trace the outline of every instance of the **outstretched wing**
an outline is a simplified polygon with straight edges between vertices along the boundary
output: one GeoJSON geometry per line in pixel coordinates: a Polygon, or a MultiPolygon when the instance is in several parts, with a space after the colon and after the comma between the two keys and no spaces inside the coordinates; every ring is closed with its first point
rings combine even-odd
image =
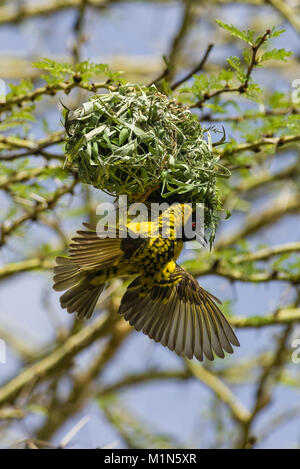
{"type": "MultiPolygon", "coordinates": [[[[67,290],[60,298],[62,308],[66,308],[69,313],[76,312],[79,318],[89,318],[93,312],[98,299],[105,286],[106,277],[104,276],[103,282],[96,285],[91,282],[93,278],[93,270],[99,275],[107,268],[117,265],[120,261],[124,261],[140,247],[140,243],[146,241],[142,239],[122,238],[114,238],[110,236],[117,233],[104,233],[110,237],[99,237],[95,227],[88,224],[83,224],[89,230],[82,230],[77,232],[77,236],[72,239],[69,250],[70,258],[57,257],[56,262],[57,264],[54,269],[54,283],[53,288],[57,291],[62,291],[67,290]]],[[[120,229],[116,235],[120,235],[120,229]]]]}
{"type": "Polygon", "coordinates": [[[144,237],[136,237],[132,231],[128,228],[109,229],[100,233],[96,231],[96,226],[85,223],[83,225],[89,230],[81,230],[77,232],[77,236],[73,238],[69,248],[70,259],[74,264],[79,265],[82,270],[102,269],[117,264],[123,257],[127,259],[131,257],[141,246],[141,244],[146,245],[147,243],[144,237]]]}
{"type": "Polygon", "coordinates": [[[214,359],[213,351],[219,357],[224,358],[224,352],[233,353],[232,345],[239,346],[239,342],[227,320],[216,304],[219,300],[202,288],[194,278],[177,264],[175,270],[168,279],[163,279],[149,291],[144,291],[143,279],[139,277],[130,284],[122,300],[119,313],[123,315],[136,330],[141,330],[151,338],[181,355],[191,358],[195,357],[202,362],[204,354],[210,360],[214,359]]]}

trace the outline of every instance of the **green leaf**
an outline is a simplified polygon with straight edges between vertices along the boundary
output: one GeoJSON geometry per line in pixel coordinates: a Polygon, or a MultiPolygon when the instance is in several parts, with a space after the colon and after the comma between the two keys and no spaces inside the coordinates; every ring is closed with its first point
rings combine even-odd
{"type": "Polygon", "coordinates": [[[275,30],[277,29],[273,26],[269,36],[269,38],[274,38],[278,37],[286,31],[285,29],[279,30],[275,30]]]}
{"type": "Polygon", "coordinates": [[[274,60],[287,61],[287,57],[290,57],[292,54],[292,52],[286,50],[282,48],[283,49],[275,49],[265,52],[259,59],[259,61],[260,63],[268,60],[274,60]]]}
{"type": "Polygon", "coordinates": [[[237,72],[237,78],[238,78],[240,82],[244,82],[246,75],[244,69],[244,67],[240,59],[239,58],[234,56],[235,57],[229,57],[227,60],[227,61],[232,68],[237,72]]]}
{"type": "Polygon", "coordinates": [[[9,84],[11,91],[12,92],[8,93],[7,98],[9,98],[13,96],[19,96],[27,93],[33,89],[33,84],[31,80],[29,79],[22,79],[20,83],[16,85],[12,83],[9,84]]]}
{"type": "Polygon", "coordinates": [[[222,22],[218,20],[216,20],[217,24],[222,28],[230,32],[232,36],[237,37],[242,40],[246,42],[250,45],[253,45],[253,42],[254,32],[249,30],[247,31],[243,31],[239,30],[236,26],[227,24],[222,22]]]}
{"type": "Polygon", "coordinates": [[[128,128],[124,128],[120,131],[119,138],[119,146],[122,146],[124,142],[125,142],[128,137],[130,133],[129,129],[128,128]]]}

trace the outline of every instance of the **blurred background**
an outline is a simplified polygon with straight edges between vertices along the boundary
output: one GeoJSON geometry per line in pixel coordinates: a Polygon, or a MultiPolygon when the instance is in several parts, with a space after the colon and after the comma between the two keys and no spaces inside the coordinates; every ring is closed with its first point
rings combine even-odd
{"type": "MultiPolygon", "coordinates": [[[[48,445],[76,448],[221,448],[244,447],[267,448],[298,448],[300,444],[300,365],[292,356],[300,340],[299,283],[300,260],[299,185],[298,108],[291,100],[293,81],[299,78],[300,38],[300,1],[173,1],[63,0],[25,1],[0,1],[0,78],[6,83],[7,101],[15,99],[15,104],[1,113],[0,130],[0,216],[2,228],[0,260],[0,338],[6,343],[6,362],[0,364],[0,447],[42,447],[48,445]],[[110,197],[76,181],[64,172],[62,104],[73,109],[86,99],[88,90],[78,87],[65,92],[44,90],[32,100],[27,96],[45,84],[42,70],[31,65],[45,58],[75,64],[87,60],[108,65],[128,81],[148,84],[163,75],[170,82],[182,78],[200,62],[209,44],[214,45],[203,70],[208,77],[227,67],[226,59],[231,56],[242,57],[243,43],[216,25],[216,19],[261,33],[274,26],[287,31],[272,41],[272,48],[285,48],[294,53],[286,62],[270,62],[269,67],[254,69],[253,78],[265,92],[261,103],[233,93],[224,93],[195,110],[204,126],[214,125],[220,132],[225,126],[227,147],[250,142],[250,150],[238,149],[238,159],[226,159],[233,173],[231,180],[223,186],[224,207],[232,211],[231,218],[220,222],[214,251],[206,249],[183,253],[181,260],[191,272],[199,274],[199,283],[223,301],[223,311],[231,317],[241,344],[232,356],[201,365],[186,362],[114,317],[125,286],[117,280],[111,284],[92,319],[83,325],[60,309],[58,293],[53,292],[51,268],[56,254],[64,252],[70,238],[85,220],[93,220],[97,203],[110,197]],[[277,245],[290,247],[247,260],[242,268],[227,265],[233,255],[246,256],[277,245]],[[292,145],[253,145],[255,139],[276,138],[292,134],[292,145]],[[261,113],[260,118],[250,118],[248,112],[261,113]],[[223,261],[224,269],[215,265],[223,261]],[[166,72],[166,62],[172,65],[166,72]]],[[[91,82],[100,82],[102,77],[91,77],[91,82]]]]}

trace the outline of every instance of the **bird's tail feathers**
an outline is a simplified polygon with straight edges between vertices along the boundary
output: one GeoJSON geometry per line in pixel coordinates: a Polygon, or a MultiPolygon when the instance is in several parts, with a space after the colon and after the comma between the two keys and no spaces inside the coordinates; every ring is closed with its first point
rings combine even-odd
{"type": "Polygon", "coordinates": [[[82,276],[81,270],[76,264],[72,263],[70,259],[59,256],[56,259],[56,265],[54,268],[54,279],[53,277],[54,282],[53,289],[57,291],[63,291],[70,287],[75,285],[79,281],[82,276]]]}
{"type": "Polygon", "coordinates": [[[69,313],[76,313],[78,318],[79,319],[90,318],[95,308],[98,299],[105,286],[105,283],[95,286],[90,284],[87,280],[86,273],[82,272],[79,267],[68,258],[58,257],[56,260],[57,264],[54,270],[54,284],[53,288],[57,291],[67,290],[60,298],[61,307],[66,308],[69,313]]]}
{"type": "Polygon", "coordinates": [[[84,281],[66,291],[60,298],[61,307],[67,309],[68,313],[76,313],[78,319],[89,319],[94,311],[97,301],[105,286],[105,284],[95,286],[87,285],[84,281]]]}

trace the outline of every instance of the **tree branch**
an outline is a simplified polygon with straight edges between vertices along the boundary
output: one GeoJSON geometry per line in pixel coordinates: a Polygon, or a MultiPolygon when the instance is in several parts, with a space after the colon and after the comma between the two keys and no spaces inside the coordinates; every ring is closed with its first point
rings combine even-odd
{"type": "Polygon", "coordinates": [[[59,369],[68,367],[71,360],[82,350],[94,342],[112,331],[112,327],[116,319],[106,314],[102,314],[91,324],[86,326],[78,332],[66,340],[64,344],[60,346],[46,357],[37,363],[22,371],[17,376],[0,388],[0,405],[7,404],[13,402],[23,389],[31,383],[35,383],[44,380],[59,369]]]}
{"type": "Polygon", "coordinates": [[[232,416],[237,422],[244,423],[248,422],[250,417],[250,413],[248,410],[238,399],[231,391],[219,378],[202,366],[191,361],[186,361],[188,368],[191,372],[198,380],[202,382],[212,390],[221,401],[225,403],[231,412],[232,416]]]}
{"type": "Polygon", "coordinates": [[[19,218],[11,222],[3,222],[1,226],[0,247],[2,247],[6,242],[8,238],[13,232],[27,221],[36,219],[42,212],[49,209],[53,209],[57,202],[65,195],[72,192],[78,182],[79,181],[75,180],[69,185],[65,185],[57,190],[55,193],[43,202],[37,203],[36,207],[20,216],[19,218]]]}

